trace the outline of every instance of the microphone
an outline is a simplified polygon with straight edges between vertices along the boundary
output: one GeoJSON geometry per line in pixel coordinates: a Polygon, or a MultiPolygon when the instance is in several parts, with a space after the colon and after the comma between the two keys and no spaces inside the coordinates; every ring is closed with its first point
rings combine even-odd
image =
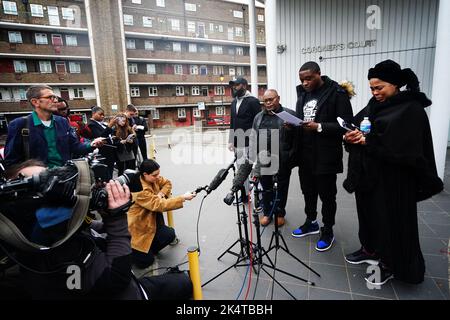
{"type": "Polygon", "coordinates": [[[239,168],[233,180],[232,188],[231,189],[229,193],[225,196],[224,201],[227,205],[231,205],[233,202],[235,197],[234,194],[235,193],[242,188],[246,180],[250,174],[253,168],[253,165],[248,162],[244,162],[239,168]]]}
{"type": "Polygon", "coordinates": [[[234,166],[234,162],[236,161],[236,157],[235,157],[232,163],[225,169],[220,169],[219,171],[208,186],[207,186],[206,190],[207,194],[211,193],[213,190],[217,189],[220,185],[226,178],[230,169],[234,166]]]}

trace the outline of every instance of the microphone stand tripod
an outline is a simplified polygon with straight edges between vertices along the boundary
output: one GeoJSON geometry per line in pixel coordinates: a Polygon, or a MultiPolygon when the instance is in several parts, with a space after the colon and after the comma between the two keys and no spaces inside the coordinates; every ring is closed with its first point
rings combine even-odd
{"type": "MultiPolygon", "coordinates": [[[[234,267],[239,267],[248,266],[251,264],[256,273],[256,269],[253,262],[251,262],[244,264],[239,264],[243,261],[247,260],[251,261],[250,246],[254,247],[256,245],[249,240],[247,217],[248,218],[245,208],[245,204],[243,202],[239,202],[238,197],[238,191],[234,191],[234,195],[237,202],[236,209],[238,230],[239,234],[239,238],[224,251],[217,259],[220,260],[227,252],[237,257],[237,259],[235,263],[218,274],[203,284],[202,287],[206,286],[208,284],[229,270],[234,267]],[[237,253],[231,250],[238,242],[240,245],[240,251],[241,252],[237,253]],[[242,204],[242,211],[240,210],[242,204]]],[[[234,165],[232,168],[235,175],[236,173],[234,165]]],[[[241,189],[241,193],[243,192],[241,189]]]]}
{"type": "MultiPolygon", "coordinates": [[[[275,204],[274,215],[274,225],[275,227],[270,240],[269,249],[266,251],[261,245],[261,239],[259,235],[257,238],[257,242],[260,247],[256,249],[260,255],[258,261],[258,269],[260,268],[268,274],[270,278],[292,297],[295,301],[297,299],[283,286],[276,280],[275,275],[276,271],[284,274],[313,286],[315,285],[315,283],[287,272],[276,267],[277,262],[278,250],[281,249],[298,262],[318,276],[320,277],[320,274],[315,271],[291,253],[288,248],[283,236],[279,230],[278,221],[278,211],[275,204]],[[268,255],[271,250],[275,250],[275,258],[273,263],[268,255]],[[264,268],[264,266],[273,269],[273,275],[269,274],[264,268]],[[262,259],[265,255],[268,259],[271,265],[264,263],[262,259]],[[280,237],[284,245],[284,248],[280,243],[280,237]],[[274,245],[272,245],[274,241],[275,241],[274,245]]],[[[277,175],[273,175],[273,189],[274,197],[277,193],[278,186],[278,182],[277,175]]],[[[260,233],[260,227],[258,217],[257,213],[254,222],[256,229],[257,235],[261,234],[260,233]]],[[[273,298],[273,294],[274,284],[272,287],[272,300],[273,298]]],[[[259,193],[258,189],[254,188],[255,192],[259,193]]],[[[255,199],[259,199],[259,197],[255,195],[255,199]]],[[[274,199],[274,203],[279,199],[274,199]]]]}

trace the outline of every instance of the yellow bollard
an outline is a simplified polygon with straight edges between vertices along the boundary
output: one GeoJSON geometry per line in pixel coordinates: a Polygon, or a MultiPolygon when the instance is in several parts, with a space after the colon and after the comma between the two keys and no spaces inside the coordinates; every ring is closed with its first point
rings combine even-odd
{"type": "Polygon", "coordinates": [[[155,144],[155,140],[154,135],[152,135],[150,141],[149,151],[150,149],[150,155],[149,159],[155,160],[156,159],[155,152],[156,154],[155,144]]]}
{"type": "Polygon", "coordinates": [[[199,261],[198,251],[197,247],[189,247],[188,250],[189,270],[191,281],[193,285],[193,296],[194,300],[201,300],[203,299],[202,294],[201,282],[200,278],[199,261]]]}
{"type": "Polygon", "coordinates": [[[174,228],[173,213],[173,211],[171,210],[169,211],[167,211],[167,219],[168,225],[169,227],[174,228]]]}
{"type": "Polygon", "coordinates": [[[169,136],[168,139],[168,149],[171,149],[171,141],[169,136]]]}

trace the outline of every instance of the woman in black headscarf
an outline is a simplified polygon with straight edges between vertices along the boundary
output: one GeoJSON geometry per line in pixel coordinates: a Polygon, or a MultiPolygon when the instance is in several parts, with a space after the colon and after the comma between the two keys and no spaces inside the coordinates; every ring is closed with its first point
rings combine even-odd
{"type": "Polygon", "coordinates": [[[417,202],[429,198],[443,189],[443,183],[437,175],[430,127],[425,108],[431,105],[431,101],[420,91],[418,78],[411,69],[401,69],[400,65],[391,60],[385,60],[369,70],[368,77],[373,96],[366,107],[355,116],[354,123],[358,124],[367,116],[371,123],[371,131],[367,135],[358,130],[348,131],[344,138],[349,156],[348,176],[344,184],[346,191],[355,192],[359,223],[359,236],[362,246],[360,250],[346,256],[347,262],[354,264],[366,263],[373,264],[378,263],[381,268],[380,278],[370,277],[365,280],[376,285],[382,285],[392,278],[415,284],[420,283],[424,280],[425,265],[419,242],[417,212],[417,202]],[[406,91],[399,90],[406,85],[406,91]]]}

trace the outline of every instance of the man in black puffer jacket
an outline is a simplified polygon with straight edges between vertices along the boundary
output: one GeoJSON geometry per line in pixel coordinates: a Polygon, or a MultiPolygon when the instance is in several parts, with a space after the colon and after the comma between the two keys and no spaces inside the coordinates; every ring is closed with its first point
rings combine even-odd
{"type": "Polygon", "coordinates": [[[292,236],[298,238],[313,234],[322,233],[316,245],[316,251],[325,251],[332,247],[334,236],[332,228],[335,223],[337,190],[336,185],[337,173],[343,173],[342,154],[342,137],[345,132],[337,122],[337,117],[342,117],[345,121],[350,122],[353,115],[348,93],[337,83],[326,76],[321,76],[320,66],[314,62],[307,62],[299,70],[301,85],[297,86],[297,96],[296,113],[304,122],[298,133],[297,149],[299,161],[299,171],[300,183],[305,201],[305,211],[307,218],[304,224],[292,232],[292,236]],[[320,229],[316,220],[317,216],[317,206],[318,196],[322,202],[322,212],[324,227],[320,229]]]}

